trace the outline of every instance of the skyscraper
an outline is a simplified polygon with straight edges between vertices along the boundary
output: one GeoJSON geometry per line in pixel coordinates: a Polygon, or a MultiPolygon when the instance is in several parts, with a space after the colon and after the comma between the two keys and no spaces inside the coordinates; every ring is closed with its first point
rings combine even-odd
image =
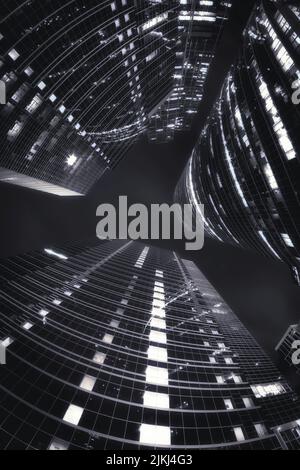
{"type": "Polygon", "coordinates": [[[176,63],[173,78],[173,88],[160,107],[151,114],[148,130],[148,135],[150,142],[163,143],[172,140],[176,131],[189,131],[193,120],[198,111],[204,92],[204,88],[211,63],[214,57],[216,48],[220,41],[224,26],[228,19],[231,7],[233,2],[221,0],[202,0],[198,1],[192,0],[180,0],[180,9],[178,19],[178,36],[176,52],[176,63]]]}
{"type": "Polygon", "coordinates": [[[190,201],[195,205],[200,202],[205,205],[205,216],[207,233],[218,240],[254,249],[287,263],[292,269],[296,281],[300,284],[300,200],[299,130],[300,126],[300,109],[293,97],[300,86],[300,13],[299,2],[263,0],[255,9],[244,34],[244,42],[239,58],[226,79],[220,96],[195,148],[189,163],[176,192],[176,199],[190,201]]]}
{"type": "Polygon", "coordinates": [[[6,365],[1,365],[0,388],[0,449],[151,449],[156,448],[181,449],[295,449],[300,447],[300,401],[256,342],[193,262],[182,259],[174,253],[132,242],[114,241],[82,245],[78,243],[59,248],[55,247],[1,261],[0,307],[0,348],[6,352],[6,365]]]}
{"type": "Polygon", "coordinates": [[[116,165],[146,128],[149,116],[172,89],[178,28],[179,1],[154,2],[149,0],[128,1],[124,0],[81,0],[42,2],[35,0],[30,2],[2,2],[2,18],[0,22],[0,67],[1,99],[0,111],[0,180],[64,196],[85,195],[103,173],[116,165]]]}

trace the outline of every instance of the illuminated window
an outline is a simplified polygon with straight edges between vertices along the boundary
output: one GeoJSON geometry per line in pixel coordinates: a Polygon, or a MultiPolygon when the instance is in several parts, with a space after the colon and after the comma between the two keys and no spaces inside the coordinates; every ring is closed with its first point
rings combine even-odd
{"type": "Polygon", "coordinates": [[[155,281],[155,286],[160,288],[164,288],[164,283],[163,282],[155,281]]]}
{"type": "Polygon", "coordinates": [[[12,344],[13,344],[14,340],[12,338],[8,337],[3,340],[1,342],[2,347],[7,348],[12,344]]]}
{"type": "Polygon", "coordinates": [[[254,405],[252,399],[247,397],[244,397],[243,400],[243,402],[246,408],[252,408],[254,405]]]}
{"type": "Polygon", "coordinates": [[[20,56],[20,54],[14,49],[12,49],[8,54],[10,58],[14,61],[16,61],[20,56]]]}
{"type": "Polygon", "coordinates": [[[211,0],[200,0],[199,4],[202,5],[209,6],[213,6],[214,2],[211,0]]]}
{"type": "Polygon", "coordinates": [[[260,423],[258,423],[254,425],[256,431],[259,437],[265,437],[267,434],[267,430],[264,424],[260,423]]]}
{"type": "Polygon", "coordinates": [[[164,292],[165,294],[164,287],[159,287],[155,285],[154,290],[154,297],[158,298],[159,299],[164,300],[165,297],[164,292]],[[159,297],[160,294],[163,297],[159,297]]]}
{"type": "Polygon", "coordinates": [[[142,29],[144,31],[145,31],[152,28],[162,22],[168,18],[168,13],[166,12],[150,20],[143,24],[142,29]]]}
{"type": "Polygon", "coordinates": [[[64,292],[64,295],[68,296],[69,297],[70,297],[74,294],[70,291],[68,290],[64,292]]]}
{"type": "Polygon", "coordinates": [[[82,380],[81,385],[80,383],[80,388],[82,388],[82,389],[90,392],[93,391],[96,382],[96,378],[91,376],[85,375],[82,380]]]}
{"type": "Polygon", "coordinates": [[[273,254],[279,259],[280,259],[279,255],[277,253],[273,248],[267,239],[266,236],[263,231],[259,230],[261,231],[258,231],[258,233],[261,238],[273,254]]]}
{"type": "Polygon", "coordinates": [[[158,409],[169,409],[170,405],[170,402],[169,397],[167,394],[151,392],[147,390],[144,394],[144,406],[146,406],[158,409]]]}
{"type": "Polygon", "coordinates": [[[42,309],[39,311],[39,315],[43,317],[43,318],[47,316],[50,312],[48,310],[42,309]]]}
{"type": "Polygon", "coordinates": [[[161,277],[162,279],[163,275],[163,271],[159,270],[156,270],[156,277],[161,277]]]}
{"type": "Polygon", "coordinates": [[[227,140],[226,139],[224,131],[223,122],[221,116],[220,117],[220,125],[221,135],[223,143],[226,160],[237,192],[244,206],[244,207],[248,208],[248,204],[243,192],[242,188],[240,184],[236,169],[233,163],[231,154],[230,154],[227,140]]]}
{"type": "Polygon", "coordinates": [[[276,383],[255,385],[251,386],[251,388],[256,398],[262,398],[279,395],[286,393],[288,391],[282,383],[278,382],[276,383]]]}
{"type": "Polygon", "coordinates": [[[135,267],[142,268],[147,256],[149,251],[149,247],[146,247],[141,254],[136,264],[135,263],[135,267]]]}
{"type": "Polygon", "coordinates": [[[232,410],[234,409],[232,401],[229,399],[224,399],[224,403],[227,410],[232,410]]]}
{"type": "Polygon", "coordinates": [[[168,386],[168,370],[164,368],[156,367],[152,366],[148,366],[146,369],[146,382],[149,383],[156,385],[168,386]]]}
{"type": "Polygon", "coordinates": [[[82,416],[84,409],[75,405],[70,405],[68,409],[65,414],[63,419],[64,421],[77,426],[82,416]]]}
{"type": "Polygon", "coordinates": [[[167,337],[165,333],[154,330],[151,330],[150,333],[149,337],[149,341],[154,342],[165,344],[167,343],[167,337]]]}
{"type": "Polygon", "coordinates": [[[46,86],[45,82],[41,81],[38,85],[38,87],[42,92],[46,87],[46,86]]]}
{"type": "Polygon", "coordinates": [[[101,352],[96,352],[94,356],[93,361],[94,362],[101,365],[104,364],[106,358],[106,354],[105,354],[101,352]]]}
{"type": "Polygon", "coordinates": [[[179,16],[179,20],[181,21],[185,21],[214,22],[216,21],[216,15],[214,12],[206,11],[195,11],[193,15],[189,14],[189,12],[185,11],[181,11],[179,16]]]}
{"type": "Polygon", "coordinates": [[[153,307],[156,307],[161,309],[165,307],[165,301],[163,300],[159,300],[154,298],[153,301],[153,307]]]}
{"type": "Polygon", "coordinates": [[[155,299],[161,300],[163,301],[165,300],[165,296],[164,293],[157,292],[155,289],[154,294],[155,299]]]}
{"type": "Polygon", "coordinates": [[[68,260],[68,256],[67,258],[66,256],[51,249],[46,249],[48,248],[44,249],[44,252],[50,255],[51,256],[57,257],[58,258],[62,260],[68,260]]]}
{"type": "Polygon", "coordinates": [[[291,239],[288,234],[284,234],[286,233],[282,234],[281,235],[283,240],[288,247],[292,247],[293,249],[294,245],[291,239]]]}
{"type": "Polygon", "coordinates": [[[275,190],[279,188],[279,187],[274,174],[269,164],[266,164],[264,167],[264,172],[268,181],[270,188],[275,190]]]}
{"type": "Polygon", "coordinates": [[[72,154],[68,156],[67,161],[67,165],[71,167],[74,166],[74,165],[77,161],[77,157],[73,154],[72,154]]]}
{"type": "Polygon", "coordinates": [[[151,313],[151,315],[156,317],[165,318],[165,310],[163,308],[153,307],[151,313]]]}
{"type": "Polygon", "coordinates": [[[268,20],[266,18],[265,23],[265,24],[268,30],[271,40],[272,38],[272,42],[271,46],[272,48],[276,58],[279,63],[284,71],[285,72],[289,72],[292,68],[294,66],[294,62],[292,58],[289,54],[289,53],[280,40],[278,36],[268,20]]]}
{"type": "MultiPolygon", "coordinates": [[[[265,108],[272,121],[272,126],[278,139],[280,145],[287,159],[290,160],[296,158],[296,153],[291,140],[289,136],[286,128],[282,120],[278,110],[272,98],[267,85],[260,75],[258,81],[259,86],[258,88],[264,103],[265,108]]],[[[259,67],[255,64],[257,69],[259,67]]]]}
{"type": "Polygon", "coordinates": [[[55,438],[51,443],[49,447],[49,450],[52,451],[67,451],[69,447],[69,443],[66,442],[62,440],[55,438]]]}
{"type": "Polygon", "coordinates": [[[171,431],[169,427],[150,425],[146,424],[142,424],[140,428],[140,444],[158,445],[171,446],[171,431]]]}
{"type": "Polygon", "coordinates": [[[16,103],[20,103],[22,99],[23,99],[26,94],[28,90],[27,86],[23,84],[15,92],[12,96],[12,100],[16,102],[16,103]]]}
{"type": "Polygon", "coordinates": [[[27,67],[24,71],[24,72],[28,77],[32,76],[34,72],[32,68],[31,67],[27,67]]]}
{"type": "Polygon", "coordinates": [[[16,121],[14,125],[11,129],[9,129],[8,133],[8,137],[13,138],[17,137],[21,131],[23,127],[23,123],[19,121],[16,121]]]}
{"type": "Polygon", "coordinates": [[[103,338],[103,342],[107,343],[108,344],[112,344],[113,340],[114,340],[114,336],[109,334],[105,334],[103,338]]]}
{"type": "Polygon", "coordinates": [[[23,324],[22,327],[22,328],[26,330],[30,330],[34,325],[32,323],[28,322],[27,322],[23,324]]]}
{"type": "Polygon", "coordinates": [[[163,348],[156,347],[154,346],[150,346],[148,350],[148,359],[151,360],[159,362],[167,362],[168,360],[168,358],[167,349],[163,348]]]}
{"type": "Polygon", "coordinates": [[[55,102],[57,98],[55,94],[52,94],[49,98],[49,99],[53,104],[55,102]]]}
{"type": "Polygon", "coordinates": [[[118,328],[120,324],[120,322],[116,320],[112,320],[110,323],[110,326],[113,328],[118,328]]]}
{"type": "Polygon", "coordinates": [[[158,54],[158,51],[156,50],[154,51],[150,54],[147,56],[146,57],[146,61],[147,63],[154,59],[158,54]]]}

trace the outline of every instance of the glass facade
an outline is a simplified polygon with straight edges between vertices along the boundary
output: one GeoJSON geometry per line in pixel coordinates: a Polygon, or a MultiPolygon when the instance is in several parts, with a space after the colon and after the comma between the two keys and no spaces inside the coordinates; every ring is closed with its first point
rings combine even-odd
{"type": "Polygon", "coordinates": [[[42,251],[0,261],[0,331],[1,349],[6,351],[6,365],[1,365],[0,388],[0,449],[87,449],[152,449],[156,448],[189,449],[300,449],[300,401],[276,368],[193,262],[179,258],[176,253],[128,241],[98,242],[46,248],[42,251]]]}
{"type": "Polygon", "coordinates": [[[280,360],[288,367],[288,371],[291,375],[296,384],[299,380],[300,370],[300,322],[297,326],[297,324],[289,326],[289,327],[275,348],[279,355],[280,360]],[[298,376],[298,380],[294,379],[298,376]],[[293,374],[298,374],[296,376],[293,374]]]}
{"type": "Polygon", "coordinates": [[[293,99],[295,89],[300,88],[300,31],[298,2],[263,0],[255,9],[244,34],[244,43],[238,60],[226,78],[221,94],[201,135],[185,172],[176,190],[176,199],[190,201],[195,205],[201,202],[205,205],[205,219],[207,234],[218,240],[256,249],[265,254],[287,263],[291,267],[295,279],[300,285],[300,205],[299,201],[300,181],[299,148],[300,108],[293,99]]]}

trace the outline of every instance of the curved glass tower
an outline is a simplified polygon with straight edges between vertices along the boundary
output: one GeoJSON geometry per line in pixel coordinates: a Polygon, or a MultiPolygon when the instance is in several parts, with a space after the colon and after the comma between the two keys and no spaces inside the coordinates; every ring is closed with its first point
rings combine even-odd
{"type": "Polygon", "coordinates": [[[300,11],[298,2],[263,0],[255,9],[244,34],[244,43],[238,61],[232,68],[226,79],[220,96],[194,150],[193,154],[176,192],[176,199],[205,204],[207,233],[220,241],[229,242],[256,249],[287,263],[292,267],[295,278],[299,284],[300,252],[300,163],[299,159],[300,139],[300,109],[296,93],[300,86],[300,11]]]}
{"type": "Polygon", "coordinates": [[[300,401],[263,351],[208,281],[192,262],[181,259],[174,253],[127,241],[116,241],[98,244],[74,245],[47,248],[42,252],[37,252],[1,261],[0,300],[0,369],[0,449],[47,449],[51,450],[94,449],[282,449],[300,449],[300,401]]]}

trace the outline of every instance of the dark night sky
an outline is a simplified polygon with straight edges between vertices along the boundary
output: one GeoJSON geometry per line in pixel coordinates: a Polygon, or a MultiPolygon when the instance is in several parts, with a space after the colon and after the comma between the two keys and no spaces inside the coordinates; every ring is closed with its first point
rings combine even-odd
{"type": "MultiPolygon", "coordinates": [[[[149,145],[144,138],[121,163],[115,171],[106,175],[86,198],[61,198],[0,183],[1,239],[0,258],[74,240],[84,240],[94,235],[96,226],[96,208],[101,202],[116,202],[119,195],[127,195],[130,203],[171,202],[175,186],[189,157],[197,136],[218,94],[227,70],[233,62],[241,41],[241,32],[249,15],[253,0],[244,0],[234,9],[232,21],[228,25],[217,54],[215,64],[210,73],[205,97],[191,133],[178,136],[173,143],[165,145],[149,145]]],[[[257,254],[212,241],[207,239],[203,250],[195,254],[188,253],[188,257],[194,256],[195,261],[254,335],[260,343],[270,354],[274,354],[274,347],[288,326],[299,321],[300,290],[294,284],[288,268],[280,263],[266,259],[257,254]]],[[[181,250],[182,246],[167,242],[164,247],[181,250]]]]}

